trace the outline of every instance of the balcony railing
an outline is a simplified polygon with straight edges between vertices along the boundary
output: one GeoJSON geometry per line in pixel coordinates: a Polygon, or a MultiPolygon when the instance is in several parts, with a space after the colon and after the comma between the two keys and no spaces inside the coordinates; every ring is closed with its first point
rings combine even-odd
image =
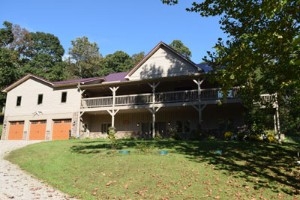
{"type": "Polygon", "coordinates": [[[261,93],[259,102],[255,102],[255,104],[261,106],[259,107],[263,107],[272,106],[274,108],[278,107],[277,96],[276,92],[275,94],[262,94],[261,93]]]}
{"type": "MultiPolygon", "coordinates": [[[[198,102],[199,100],[198,94],[198,90],[184,90],[186,91],[163,92],[155,94],[155,99],[153,99],[153,94],[149,93],[129,95],[120,95],[115,97],[115,106],[122,106],[145,105],[149,105],[155,103],[159,104],[162,103],[194,102],[198,102]]],[[[86,98],[82,99],[81,106],[82,109],[87,108],[113,107],[113,96],[105,97],[86,98]]],[[[201,90],[201,94],[200,95],[201,101],[206,101],[222,99],[224,95],[221,93],[219,88],[214,88],[212,89],[205,89],[201,90]]],[[[231,89],[233,90],[228,91],[227,98],[237,98],[238,88],[231,89]]]]}

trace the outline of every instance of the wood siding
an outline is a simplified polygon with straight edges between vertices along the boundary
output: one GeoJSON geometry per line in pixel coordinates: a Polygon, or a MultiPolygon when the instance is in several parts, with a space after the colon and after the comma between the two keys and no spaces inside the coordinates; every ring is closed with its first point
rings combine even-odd
{"type": "Polygon", "coordinates": [[[58,90],[54,90],[50,87],[32,79],[28,79],[28,80],[21,84],[17,87],[11,90],[7,95],[5,115],[7,116],[28,115],[33,115],[35,112],[40,111],[44,114],[48,114],[63,113],[70,112],[79,111],[80,105],[80,100],[81,96],[77,89],[77,88],[58,90]],[[61,103],[61,98],[62,92],[67,92],[67,103],[61,103]],[[43,94],[43,101],[39,106],[37,102],[39,94],[43,94]],[[21,106],[16,106],[17,96],[21,96],[21,106]]]}
{"type": "Polygon", "coordinates": [[[165,48],[160,48],[140,67],[128,78],[131,80],[137,80],[146,79],[157,78],[174,76],[178,76],[194,74],[198,72],[198,70],[193,66],[189,63],[181,58],[180,59],[177,55],[170,51],[165,48]]]}

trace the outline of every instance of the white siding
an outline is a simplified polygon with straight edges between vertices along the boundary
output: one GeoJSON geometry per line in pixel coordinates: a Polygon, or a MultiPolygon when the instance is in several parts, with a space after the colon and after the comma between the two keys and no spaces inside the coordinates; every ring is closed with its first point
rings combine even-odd
{"type": "Polygon", "coordinates": [[[159,48],[155,53],[132,74],[129,78],[131,80],[147,79],[151,78],[155,78],[166,77],[175,76],[188,75],[197,73],[197,67],[193,66],[188,62],[172,52],[164,48],[159,48]]]}
{"type": "Polygon", "coordinates": [[[6,105],[5,116],[15,116],[32,115],[39,110],[43,114],[48,114],[64,113],[75,112],[79,111],[80,105],[80,92],[78,92],[77,88],[57,90],[53,90],[53,88],[31,79],[29,79],[15,88],[8,92],[7,96],[6,105]],[[67,103],[61,103],[61,98],[62,92],[67,92],[67,103]],[[43,100],[42,104],[38,105],[37,103],[39,94],[43,94],[43,100]],[[16,107],[17,96],[22,96],[21,105],[16,107]]]}

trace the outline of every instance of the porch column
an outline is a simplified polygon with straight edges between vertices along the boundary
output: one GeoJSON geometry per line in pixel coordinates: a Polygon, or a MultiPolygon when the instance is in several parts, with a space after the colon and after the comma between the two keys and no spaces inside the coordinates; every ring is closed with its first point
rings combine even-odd
{"type": "Polygon", "coordinates": [[[86,90],[82,90],[80,87],[80,83],[78,83],[77,86],[78,90],[80,93],[80,105],[79,112],[77,114],[77,120],[76,118],[77,123],[76,126],[77,124],[76,131],[76,137],[79,138],[80,138],[81,128],[82,124],[81,122],[82,116],[84,113],[84,111],[81,111],[82,102],[82,98],[85,91],[86,90]]]}
{"type": "Polygon", "coordinates": [[[196,80],[194,78],[193,82],[194,80],[194,83],[196,83],[198,87],[197,86],[198,90],[198,108],[194,106],[198,112],[199,117],[198,119],[198,121],[199,119],[198,124],[201,129],[202,121],[202,111],[206,106],[207,105],[202,106],[201,101],[201,94],[202,88],[201,90],[201,85],[203,82],[203,80],[198,80],[200,79],[196,80]]]}
{"type": "Polygon", "coordinates": [[[155,135],[155,129],[156,115],[155,116],[156,112],[162,107],[153,107],[148,109],[152,114],[152,129],[153,133],[152,131],[152,136],[154,139],[155,135]]]}
{"type": "Polygon", "coordinates": [[[82,122],[82,115],[84,114],[84,110],[82,113],[81,111],[79,112],[77,118],[78,116],[77,121],[78,119],[76,130],[77,128],[77,133],[76,137],[79,138],[80,138],[80,134],[82,129],[82,125],[81,120],[82,122]]]}
{"type": "Polygon", "coordinates": [[[116,113],[120,110],[116,109],[115,108],[115,103],[116,95],[116,91],[117,91],[119,87],[110,87],[111,92],[112,90],[113,96],[112,108],[111,110],[107,110],[112,117],[112,123],[111,123],[113,128],[115,128],[115,117],[116,113]]]}
{"type": "Polygon", "coordinates": [[[155,106],[156,101],[155,97],[155,93],[156,87],[161,83],[160,82],[156,83],[151,83],[153,84],[148,83],[149,85],[152,89],[152,108],[148,110],[152,113],[152,136],[154,139],[156,131],[155,128],[155,124],[156,118],[155,120],[156,116],[155,115],[156,113],[160,108],[161,107],[157,108],[155,106]]]}

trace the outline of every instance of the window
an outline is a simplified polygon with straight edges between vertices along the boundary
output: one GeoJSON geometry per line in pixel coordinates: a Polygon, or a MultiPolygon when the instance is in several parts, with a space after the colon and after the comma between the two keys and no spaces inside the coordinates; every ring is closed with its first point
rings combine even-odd
{"type": "Polygon", "coordinates": [[[102,134],[108,134],[109,129],[111,126],[111,124],[109,123],[105,123],[101,125],[101,130],[102,134]]]}
{"type": "Polygon", "coordinates": [[[43,100],[43,94],[39,94],[38,97],[37,105],[38,103],[38,105],[42,104],[43,100]]]}
{"type": "Polygon", "coordinates": [[[16,106],[21,106],[21,102],[22,98],[21,96],[17,96],[16,106]]]}
{"type": "Polygon", "coordinates": [[[67,92],[62,92],[61,99],[61,103],[66,103],[67,99],[67,92]]]}

